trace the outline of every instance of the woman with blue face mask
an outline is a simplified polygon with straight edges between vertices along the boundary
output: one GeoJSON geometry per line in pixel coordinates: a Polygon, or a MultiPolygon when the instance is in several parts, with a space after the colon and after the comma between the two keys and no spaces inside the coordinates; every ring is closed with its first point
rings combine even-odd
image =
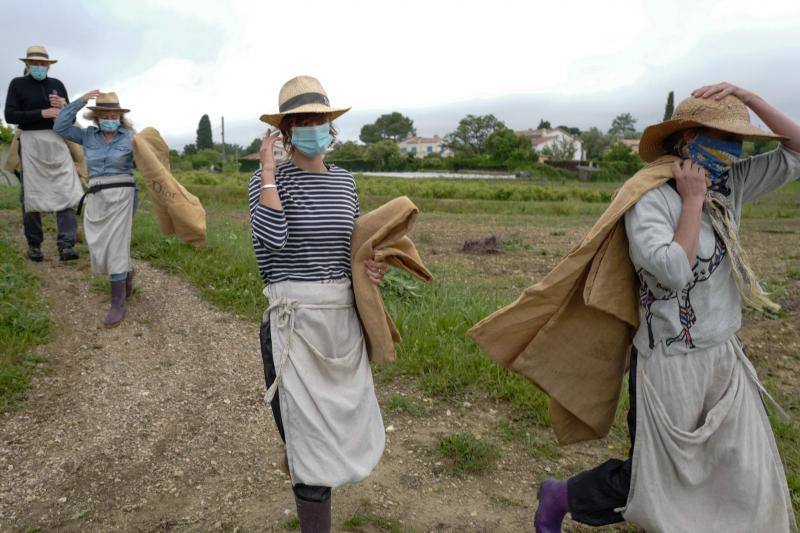
{"type": "Polygon", "coordinates": [[[133,154],[132,139],[135,132],[124,116],[129,110],[121,107],[116,93],[103,93],[95,89],[66,106],[55,121],[54,131],[66,139],[82,145],[87,163],[89,176],[89,189],[78,207],[79,215],[85,202],[84,223],[84,232],[94,272],[109,275],[110,282],[111,304],[103,323],[106,328],[113,328],[121,322],[125,314],[124,301],[133,294],[133,270],[130,257],[132,219],[136,208],[137,196],[133,174],[133,154]],[[96,103],[85,116],[95,124],[85,129],[74,124],[77,113],[92,99],[96,99],[96,103]]]}
{"type": "MultiPolygon", "coordinates": [[[[350,240],[360,207],[353,174],[323,160],[337,133],[331,122],[350,108],[333,108],[318,79],[302,75],[285,83],[279,94],[279,112],[261,116],[261,120],[279,129],[280,135],[268,130],[261,147],[261,169],[254,173],[248,185],[253,247],[269,304],[261,325],[261,349],[269,402],[286,451],[282,460],[291,478],[302,532],[321,533],[331,530],[331,488],[366,479],[381,457],[385,441],[384,428],[375,393],[360,323],[355,309],[351,279],[350,240]],[[291,159],[277,166],[272,149],[280,137],[291,159]]],[[[379,283],[388,264],[369,260],[363,265],[373,282],[379,283]]]]}
{"type": "Polygon", "coordinates": [[[50,76],[50,68],[58,61],[51,58],[45,46],[30,46],[25,57],[19,59],[25,63],[24,76],[13,79],[10,83],[5,104],[5,119],[7,123],[17,125],[20,131],[20,152],[21,168],[18,174],[21,184],[21,197],[24,231],[28,247],[28,257],[34,261],[42,261],[44,257],[41,248],[43,237],[41,212],[55,212],[58,230],[57,243],[60,259],[64,261],[75,260],[78,256],[74,249],[76,238],[77,226],[74,208],[83,193],[78,174],[66,144],[53,130],[54,120],[68,100],[68,94],[62,82],[50,76]]]}
{"type": "Polygon", "coordinates": [[[672,170],[673,179],[644,193],[624,216],[631,264],[638,278],[640,321],[631,341],[628,426],[632,445],[627,459],[612,459],[566,480],[547,479],[541,484],[535,522],[536,532],[558,532],[567,512],[576,521],[597,527],[627,520],[648,531],[709,532],[791,531],[797,528],[784,470],[764,403],[768,399],[779,414],[784,413],[764,389],[737,335],[742,323],[742,307],[774,311],[779,309],[762,290],[738,239],[743,205],[800,178],[800,125],[750,91],[725,83],[700,88],[678,105],[671,119],[646,128],[639,145],[643,161],[672,170]],[[775,139],[781,142],[775,150],[743,159],[743,140],[775,139]],[[750,123],[749,109],[771,129],[765,132],[750,123]]]}

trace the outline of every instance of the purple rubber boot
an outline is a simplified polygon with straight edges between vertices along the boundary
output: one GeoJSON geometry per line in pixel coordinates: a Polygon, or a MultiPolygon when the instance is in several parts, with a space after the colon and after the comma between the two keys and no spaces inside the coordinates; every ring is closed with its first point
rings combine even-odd
{"type": "Polygon", "coordinates": [[[534,524],[536,533],[560,533],[562,522],[568,510],[567,482],[563,480],[548,478],[540,484],[538,495],[538,507],[535,516],[534,524]]]}

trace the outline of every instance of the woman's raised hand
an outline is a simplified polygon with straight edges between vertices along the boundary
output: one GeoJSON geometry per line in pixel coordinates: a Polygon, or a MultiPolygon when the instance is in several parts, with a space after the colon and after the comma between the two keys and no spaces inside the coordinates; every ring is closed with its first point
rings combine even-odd
{"type": "Polygon", "coordinates": [[[81,97],[81,98],[84,102],[88,102],[90,100],[95,98],[101,94],[100,90],[95,89],[88,92],[81,97]]]}
{"type": "Polygon", "coordinates": [[[699,98],[712,98],[719,100],[727,96],[732,95],[736,97],[747,105],[754,94],[742,88],[727,82],[722,82],[716,84],[699,87],[692,92],[692,96],[699,98]]]}
{"type": "Polygon", "coordinates": [[[260,159],[262,170],[273,171],[275,170],[275,162],[273,150],[274,144],[280,139],[281,135],[279,130],[274,130],[268,129],[259,150],[260,159]]]}

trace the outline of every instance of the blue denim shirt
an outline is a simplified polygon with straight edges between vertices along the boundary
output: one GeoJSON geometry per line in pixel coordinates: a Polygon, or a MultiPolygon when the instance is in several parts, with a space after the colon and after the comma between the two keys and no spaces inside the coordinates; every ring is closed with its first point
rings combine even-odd
{"type": "Polygon", "coordinates": [[[95,126],[90,126],[85,129],[73,124],[80,109],[84,107],[87,102],[80,98],[63,108],[56,119],[53,127],[54,131],[67,140],[83,145],[85,158],[87,162],[89,178],[118,174],[133,174],[133,156],[132,139],[134,132],[122,128],[117,131],[111,141],[107,143],[102,132],[95,126]]]}

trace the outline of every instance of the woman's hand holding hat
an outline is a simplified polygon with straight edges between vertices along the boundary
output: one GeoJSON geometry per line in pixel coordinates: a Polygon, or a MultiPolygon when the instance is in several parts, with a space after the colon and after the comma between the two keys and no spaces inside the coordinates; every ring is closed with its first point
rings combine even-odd
{"type": "Polygon", "coordinates": [[[82,96],[81,95],[81,99],[85,102],[88,102],[89,100],[94,99],[101,94],[100,90],[95,89],[88,92],[82,96]]]}
{"type": "Polygon", "coordinates": [[[747,106],[753,95],[754,94],[742,88],[726,82],[722,82],[714,85],[703,86],[693,91],[692,96],[699,98],[713,98],[716,100],[720,100],[727,96],[732,95],[736,97],[747,106]]]}

